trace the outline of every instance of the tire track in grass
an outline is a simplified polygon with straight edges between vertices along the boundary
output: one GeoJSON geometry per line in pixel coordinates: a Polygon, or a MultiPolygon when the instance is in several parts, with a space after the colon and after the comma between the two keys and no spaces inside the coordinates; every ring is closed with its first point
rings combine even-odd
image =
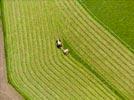
{"type": "MultiPolygon", "coordinates": [[[[100,31],[104,33],[106,30],[104,32],[98,27],[97,26],[97,25],[94,24],[95,22],[92,24],[95,26],[98,28],[99,28],[100,31]]],[[[109,33],[104,34],[107,35],[108,35],[110,39],[114,36],[112,36],[112,37],[107,34],[109,33]]],[[[93,22],[92,20],[94,19],[91,20],[91,18],[88,18],[85,14],[85,18],[86,17],[93,22]]],[[[84,20],[88,25],[90,24],[86,22],[88,21],[84,20]]],[[[123,62],[126,66],[128,64],[125,64],[122,60],[122,64],[123,62]]],[[[131,62],[129,63],[133,65],[134,65],[134,64],[131,63],[131,62]]],[[[109,44],[114,45],[112,43],[109,44]]],[[[126,51],[131,52],[129,50],[126,51]]],[[[132,69],[130,68],[130,70],[134,70],[132,69]]],[[[102,26],[99,25],[101,28],[102,26]]],[[[110,41],[105,40],[108,42],[110,41]]],[[[125,57],[122,55],[120,55],[124,57],[123,58],[125,57]]],[[[113,42],[115,42],[114,39],[113,42]]],[[[80,16],[82,17],[81,14],[80,16]]],[[[120,53],[118,50],[117,51],[120,53]]],[[[73,4],[75,3],[71,3],[73,4]]],[[[77,5],[79,4],[75,4],[77,5]]],[[[96,24],[98,24],[97,22],[96,24]]],[[[127,52],[126,54],[128,54],[127,52]]],[[[133,55],[132,53],[131,55],[133,55]]],[[[128,60],[127,58],[126,60],[128,60]]],[[[82,11],[81,10],[81,12],[82,12],[82,11]]],[[[84,15],[84,14],[83,13],[83,15],[84,15]]],[[[94,29],[94,28],[93,27],[93,29],[94,29]]],[[[116,38],[116,40],[117,40],[117,39],[116,38]]],[[[115,49],[116,49],[116,48],[115,47],[115,49]]],[[[124,53],[123,52],[123,54],[124,54],[124,53]]],[[[129,67],[129,66],[128,65],[128,67],[129,67]]],[[[74,5],[74,6],[75,6],[75,5],[74,5]]]]}

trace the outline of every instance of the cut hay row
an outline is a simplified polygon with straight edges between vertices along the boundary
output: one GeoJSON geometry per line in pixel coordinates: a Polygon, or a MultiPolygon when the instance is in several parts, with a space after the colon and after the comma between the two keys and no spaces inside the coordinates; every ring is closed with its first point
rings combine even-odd
{"type": "Polygon", "coordinates": [[[62,2],[61,0],[61,5],[59,5],[63,11],[65,17],[70,23],[67,27],[69,27],[71,31],[69,32],[68,30],[64,36],[66,35],[66,38],[76,51],[80,53],[78,54],[89,63],[95,66],[97,70],[101,72],[102,73],[99,74],[104,74],[107,80],[112,81],[109,83],[112,83],[121,91],[127,96],[130,98],[133,97],[133,86],[134,82],[133,77],[133,71],[134,67],[133,62],[133,54],[124,46],[119,42],[118,44],[116,37],[115,39],[110,33],[109,33],[105,30],[100,28],[100,26],[95,21],[91,21],[94,19],[91,19],[89,15],[85,16],[82,11],[80,13],[79,5],[72,1],[68,1],[62,2]],[[75,34],[71,35],[74,31],[75,34]],[[85,52],[89,51],[88,52],[88,53],[85,52]],[[69,20],[71,19],[72,21],[69,20]],[[70,25],[71,27],[68,26],[70,25]],[[119,44],[121,45],[116,45],[119,44]],[[73,26],[73,30],[72,28],[73,26]],[[80,44],[81,42],[81,46],[80,44]],[[123,92],[122,90],[123,88],[123,92]]]}
{"type": "Polygon", "coordinates": [[[42,100],[47,99],[66,99],[64,98],[71,99],[112,99],[119,98],[109,89],[93,74],[80,63],[73,58],[69,55],[66,58],[55,46],[55,41],[58,37],[56,36],[62,36],[63,29],[67,30],[65,23],[62,27],[58,24],[61,17],[62,19],[61,13],[54,1],[41,1],[43,2],[37,1],[13,1],[3,0],[4,10],[4,17],[5,21],[4,26],[5,32],[5,37],[7,58],[7,62],[8,74],[10,82],[25,98],[30,99],[38,99],[42,100]]]}

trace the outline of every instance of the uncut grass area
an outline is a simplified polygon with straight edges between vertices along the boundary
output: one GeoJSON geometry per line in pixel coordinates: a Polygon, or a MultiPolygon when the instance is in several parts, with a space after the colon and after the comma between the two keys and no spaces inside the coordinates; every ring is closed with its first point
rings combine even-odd
{"type": "Polygon", "coordinates": [[[107,100],[112,99],[123,100],[130,99],[134,98],[133,91],[134,93],[134,78],[133,74],[134,70],[134,54],[116,38],[111,34],[102,26],[95,20],[91,16],[76,0],[65,0],[67,1],[59,0],[33,1],[13,0],[9,1],[7,0],[3,0],[2,5],[2,14],[4,29],[4,34],[6,55],[6,59],[8,79],[10,84],[26,99],[31,100],[42,100],[46,99],[53,100],[57,99],[60,100],[66,99],[67,100],[71,99],[90,100],[102,100],[106,99],[107,100]],[[57,48],[55,44],[57,38],[61,39],[64,47],[69,49],[70,52],[69,55],[65,56],[62,51],[57,48]]]}
{"type": "Polygon", "coordinates": [[[98,18],[102,23],[103,24],[113,31],[114,33],[115,34],[122,40],[131,48],[134,49],[134,33],[133,35],[134,31],[134,22],[133,24],[134,20],[134,16],[133,18],[134,14],[133,12],[134,10],[134,1],[130,0],[106,0],[108,1],[104,0],[78,0],[87,10],[98,18]]]}

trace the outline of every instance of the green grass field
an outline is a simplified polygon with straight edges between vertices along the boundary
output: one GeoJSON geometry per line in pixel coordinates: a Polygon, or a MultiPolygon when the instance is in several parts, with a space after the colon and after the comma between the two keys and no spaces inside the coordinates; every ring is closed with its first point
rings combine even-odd
{"type": "Polygon", "coordinates": [[[133,24],[134,20],[134,12],[133,14],[134,8],[134,2],[131,0],[106,0],[108,1],[104,0],[81,0],[81,1],[79,0],[84,7],[90,12],[92,12],[92,14],[96,16],[101,22],[101,23],[106,25],[111,30],[122,40],[128,44],[133,50],[134,48],[134,33],[133,35],[134,31],[134,22],[133,24]]]}
{"type": "Polygon", "coordinates": [[[115,37],[107,30],[94,19],[92,17],[76,0],[61,0],[31,1],[17,0],[15,1],[3,0],[2,5],[2,15],[4,30],[4,34],[6,55],[6,59],[8,79],[10,84],[26,99],[31,100],[42,100],[46,99],[53,100],[57,99],[60,100],[90,100],[109,100],[113,99],[122,100],[132,100],[134,97],[134,54],[115,37]],[[63,45],[70,50],[70,54],[66,56],[60,50],[55,47],[55,42],[58,37],[63,41],[63,45]]]}

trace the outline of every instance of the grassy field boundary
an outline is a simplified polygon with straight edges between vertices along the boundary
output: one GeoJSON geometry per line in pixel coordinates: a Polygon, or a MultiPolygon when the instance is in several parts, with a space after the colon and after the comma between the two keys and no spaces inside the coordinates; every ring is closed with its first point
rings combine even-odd
{"type": "Polygon", "coordinates": [[[0,0],[1,1],[0,6],[1,4],[1,14],[2,26],[3,32],[4,44],[5,58],[6,71],[8,83],[9,84],[23,97],[25,97],[23,98],[27,100],[29,97],[28,97],[24,94],[20,92],[18,88],[14,86],[14,83],[13,85],[9,76],[9,70],[7,60],[8,59],[6,45],[7,47],[6,37],[6,33],[7,35],[6,31],[5,27],[6,29],[6,24],[4,14],[4,0],[0,0]]]}
{"type": "MultiPolygon", "coordinates": [[[[11,83],[9,75],[8,69],[9,71],[7,60],[8,56],[7,55],[7,49],[6,48],[7,44],[5,39],[6,35],[6,28],[5,30],[6,26],[4,14],[4,0],[0,0],[0,4],[1,16],[0,15],[2,24],[3,36],[4,47],[5,61],[5,65],[6,69],[5,67],[6,71],[5,70],[6,74],[7,78],[6,76],[8,83],[6,83],[12,86],[10,87],[13,87],[18,94],[19,92],[19,95],[23,96],[24,98],[25,96],[25,95],[20,93],[18,90],[14,85],[13,83],[12,85],[12,81],[11,83]]],[[[22,99],[22,98],[21,97],[21,99],[22,99]]]]}

